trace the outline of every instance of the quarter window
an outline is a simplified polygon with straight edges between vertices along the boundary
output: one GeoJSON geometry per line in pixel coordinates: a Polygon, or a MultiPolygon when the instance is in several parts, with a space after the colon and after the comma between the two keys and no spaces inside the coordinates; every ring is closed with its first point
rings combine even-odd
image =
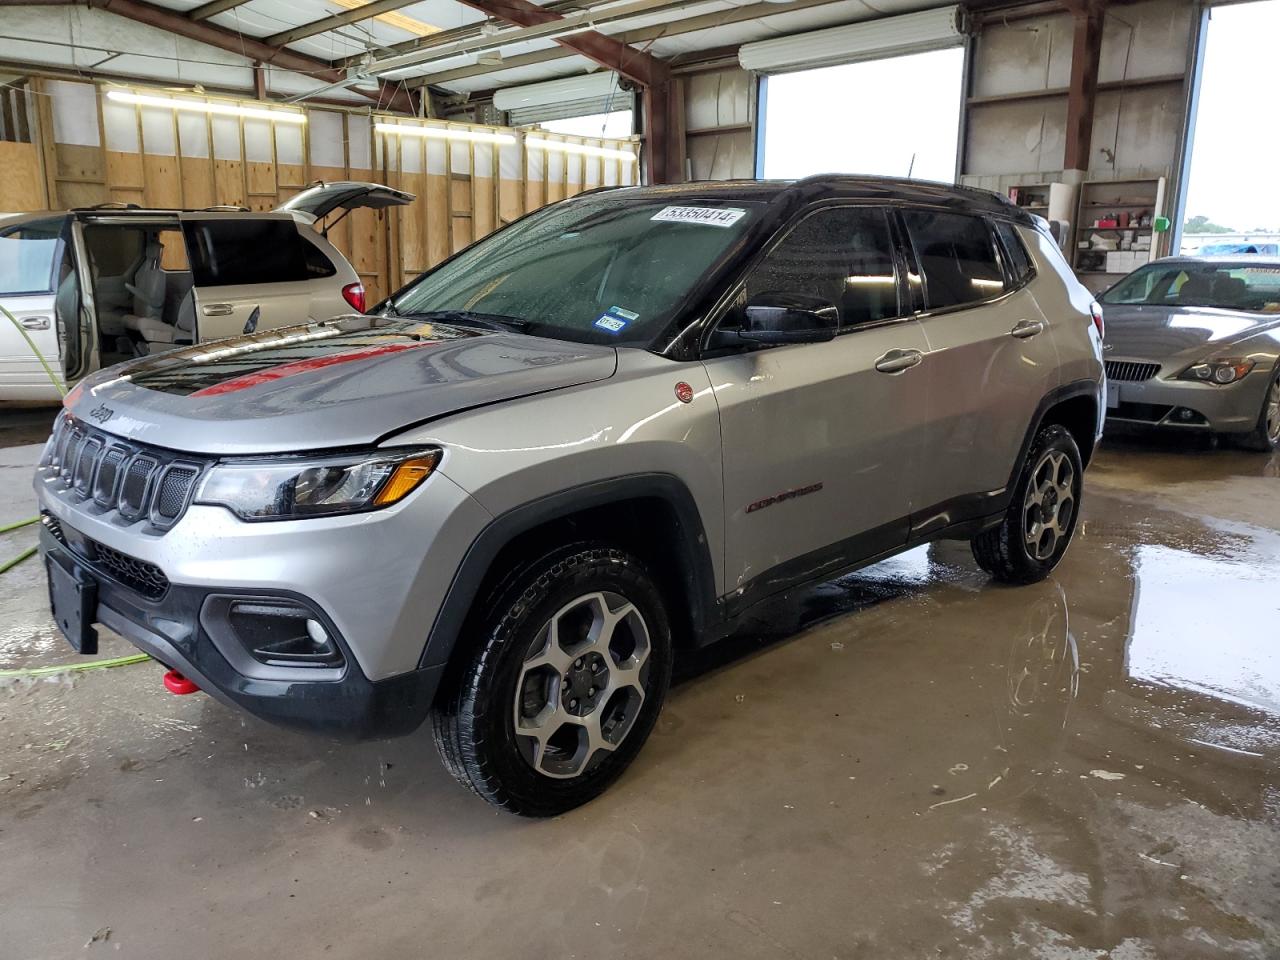
{"type": "Polygon", "coordinates": [[[931,211],[905,210],[903,216],[924,277],[927,304],[930,309],[947,308],[988,299],[1005,291],[1005,281],[991,233],[985,221],[975,216],[931,211]]]}
{"type": "Polygon", "coordinates": [[[304,281],[317,277],[334,275],[334,269],[320,250],[300,236],[293,220],[243,217],[187,221],[184,225],[195,285],[205,287],[304,281]]]}
{"type": "Polygon", "coordinates": [[[818,296],[838,307],[842,326],[855,326],[900,316],[893,243],[884,211],[878,208],[842,207],[817,211],[800,222],[760,263],[746,280],[746,301],[765,293],[791,293],[818,296]]]}
{"type": "Polygon", "coordinates": [[[1028,252],[1013,224],[1006,221],[995,221],[995,227],[1005,253],[1010,273],[1016,286],[1025,283],[1033,271],[1033,266],[1028,252]]]}

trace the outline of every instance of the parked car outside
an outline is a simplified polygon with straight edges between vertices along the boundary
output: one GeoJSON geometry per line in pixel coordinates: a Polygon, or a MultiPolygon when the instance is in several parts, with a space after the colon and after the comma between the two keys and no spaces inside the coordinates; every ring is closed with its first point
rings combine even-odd
{"type": "Polygon", "coordinates": [[[143,358],[85,381],[68,397],[35,477],[54,616],[76,650],[95,649],[94,622],[110,627],[168,666],[171,690],[200,689],[270,721],[354,738],[408,733],[429,717],[446,766],[464,784],[495,805],[529,816],[555,815],[595,797],[623,772],[650,733],[668,687],[674,651],[720,640],[770,598],[938,538],[971,540],[977,563],[997,579],[1022,584],[1045,578],[1065,553],[1079,518],[1083,475],[1103,423],[1102,312],[1071,273],[1045,223],[986,191],[879,178],[820,177],[795,183],[733,182],[595,191],[535,212],[459,253],[389,298],[374,315],[336,319],[143,358]]]}
{"type": "Polygon", "coordinates": [[[335,211],[404,204],[414,200],[410,194],[367,182],[313,184],[270,213],[223,207],[200,210],[147,210],[116,204],[69,211],[22,214],[0,218],[0,303],[23,327],[21,332],[0,314],[0,401],[56,401],[60,394],[32,349],[33,344],[66,385],[113,364],[175,347],[248,333],[247,327],[272,329],[364,309],[364,289],[356,272],[339,251],[313,225],[335,211]]]}
{"type": "Polygon", "coordinates": [[[1105,350],[1108,384],[1108,421],[1120,424],[1226,435],[1250,451],[1271,452],[1280,444],[1280,258],[1247,257],[1193,258],[1174,257],[1157,260],[1128,275],[1102,294],[1107,320],[1105,350]]]}

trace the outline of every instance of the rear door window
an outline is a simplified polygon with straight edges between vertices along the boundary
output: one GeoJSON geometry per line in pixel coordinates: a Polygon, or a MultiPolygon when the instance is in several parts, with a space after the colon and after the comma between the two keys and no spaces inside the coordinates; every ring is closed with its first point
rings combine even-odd
{"type": "Polygon", "coordinates": [[[231,286],[304,281],[335,274],[334,267],[319,249],[301,236],[292,220],[245,217],[185,219],[184,226],[195,284],[199,287],[231,286]]]}
{"type": "Polygon", "coordinates": [[[1005,288],[1005,280],[992,234],[985,220],[975,216],[936,211],[907,209],[902,213],[924,280],[926,300],[929,309],[944,309],[982,301],[1001,294],[1005,288]]]}

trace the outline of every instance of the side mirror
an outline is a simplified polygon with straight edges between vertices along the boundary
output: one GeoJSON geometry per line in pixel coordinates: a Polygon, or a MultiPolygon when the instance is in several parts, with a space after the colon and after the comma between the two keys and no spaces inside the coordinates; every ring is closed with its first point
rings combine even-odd
{"type": "Polygon", "coordinates": [[[759,343],[784,344],[826,342],[833,339],[841,326],[837,306],[821,298],[804,294],[767,292],[754,296],[746,307],[742,326],[738,333],[741,339],[759,343]]]}

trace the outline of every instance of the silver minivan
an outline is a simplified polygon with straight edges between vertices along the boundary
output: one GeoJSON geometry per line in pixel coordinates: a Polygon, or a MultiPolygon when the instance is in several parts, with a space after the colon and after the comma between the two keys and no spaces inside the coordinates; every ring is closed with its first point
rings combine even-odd
{"type": "Polygon", "coordinates": [[[358,207],[380,209],[412,202],[413,195],[376,184],[346,181],[314,184],[271,212],[253,212],[235,206],[188,210],[146,209],[116,204],[66,211],[0,216],[0,302],[22,329],[0,314],[0,401],[57,401],[59,393],[35,352],[42,356],[66,386],[104,367],[179,346],[301,323],[365,309],[364,289],[354,268],[326,237],[329,227],[358,207]]]}

